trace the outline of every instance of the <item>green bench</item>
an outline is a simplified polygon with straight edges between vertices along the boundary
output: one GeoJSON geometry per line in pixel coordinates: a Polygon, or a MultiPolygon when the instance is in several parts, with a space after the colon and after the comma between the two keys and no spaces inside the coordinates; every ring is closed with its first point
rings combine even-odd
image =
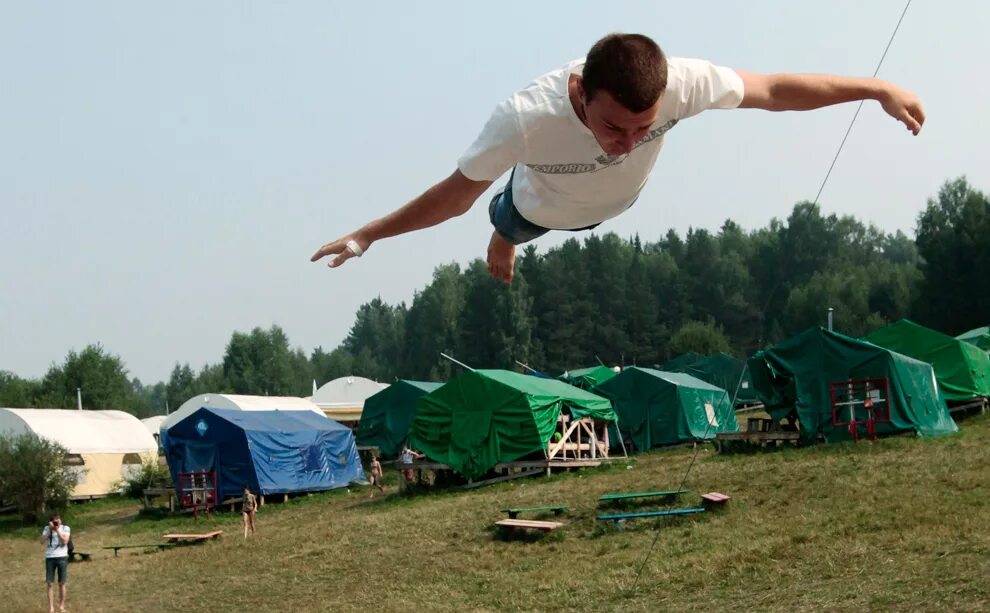
{"type": "Polygon", "coordinates": [[[600,515],[596,518],[600,521],[614,521],[616,526],[621,526],[622,521],[629,519],[656,517],[664,517],[681,516],[706,512],[706,508],[698,507],[696,508],[670,509],[629,513],[600,515]]]}
{"type": "Polygon", "coordinates": [[[633,493],[620,493],[604,494],[599,497],[599,502],[614,502],[618,501],[642,498],[654,498],[658,497],[665,498],[675,498],[681,495],[689,492],[689,490],[681,489],[676,490],[633,493]]]}
{"type": "Polygon", "coordinates": [[[176,546],[174,543],[154,543],[156,544],[132,545],[118,545],[104,546],[103,549],[113,549],[116,558],[120,549],[133,548],[146,548],[144,549],[157,548],[160,550],[176,546]]]}
{"type": "Polygon", "coordinates": [[[553,514],[558,516],[568,510],[568,506],[558,506],[533,507],[521,508],[513,508],[503,509],[502,512],[507,513],[510,519],[516,519],[519,514],[525,512],[552,512],[553,514]]]}

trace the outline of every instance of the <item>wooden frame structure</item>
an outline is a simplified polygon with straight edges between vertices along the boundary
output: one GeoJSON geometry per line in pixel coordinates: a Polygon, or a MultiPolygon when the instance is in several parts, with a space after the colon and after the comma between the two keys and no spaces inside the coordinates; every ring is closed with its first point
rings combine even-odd
{"type": "MultiPolygon", "coordinates": [[[[595,467],[614,459],[609,455],[609,422],[601,422],[588,417],[576,419],[565,413],[561,413],[557,420],[556,433],[543,449],[544,459],[527,459],[496,464],[492,469],[498,476],[478,481],[470,480],[462,489],[470,489],[500,482],[545,473],[548,477],[554,469],[570,470],[574,468],[595,467]]],[[[422,483],[422,470],[429,470],[437,472],[453,470],[448,465],[426,459],[420,459],[410,463],[395,461],[394,468],[400,471],[413,470],[419,474],[418,482],[422,483]]],[[[627,457],[624,450],[621,459],[627,457]]]]}
{"type": "Polygon", "coordinates": [[[560,440],[548,442],[546,456],[548,461],[559,460],[567,461],[569,452],[571,460],[609,458],[609,446],[608,423],[604,422],[600,423],[589,417],[576,419],[562,412],[557,421],[557,432],[560,436],[560,440]]]}

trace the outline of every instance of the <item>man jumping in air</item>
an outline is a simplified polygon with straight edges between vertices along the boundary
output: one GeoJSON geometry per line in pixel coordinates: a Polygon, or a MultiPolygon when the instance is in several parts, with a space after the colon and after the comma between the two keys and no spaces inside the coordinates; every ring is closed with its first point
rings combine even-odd
{"type": "Polygon", "coordinates": [[[681,121],[709,109],[753,108],[774,111],[804,111],[852,101],[877,100],[885,111],[917,136],[925,119],[920,101],[913,93],[880,79],[804,74],[759,74],[717,66],[702,60],[666,57],[654,40],[640,34],[611,34],[597,41],[586,56],[540,77],[496,106],[479,136],[458,161],[453,173],[402,207],[318,249],[311,262],[330,255],[329,267],[336,267],[352,257],[361,256],[375,241],[432,226],[467,212],[478,197],[510,169],[509,181],[489,204],[489,216],[494,228],[488,248],[488,269],[493,276],[508,283],[512,280],[516,247],[551,230],[588,230],[626,210],[636,201],[656,161],[666,134],[681,121]]]}

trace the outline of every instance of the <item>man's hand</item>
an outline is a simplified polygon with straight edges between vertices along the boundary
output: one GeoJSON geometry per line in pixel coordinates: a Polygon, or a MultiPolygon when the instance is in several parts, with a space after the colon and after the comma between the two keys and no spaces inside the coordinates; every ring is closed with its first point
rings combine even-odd
{"type": "Polygon", "coordinates": [[[878,99],[886,113],[904,124],[914,135],[918,135],[925,120],[925,115],[919,98],[911,92],[891,84],[887,84],[886,91],[878,99]]]}
{"type": "Polygon", "coordinates": [[[336,268],[349,259],[361,255],[370,247],[371,241],[362,236],[360,232],[354,232],[322,246],[311,258],[311,262],[315,262],[326,256],[337,255],[328,262],[329,268],[336,268]],[[352,241],[356,244],[360,252],[356,253],[353,247],[348,244],[352,241]]]}
{"type": "Polygon", "coordinates": [[[468,211],[475,200],[491,185],[492,181],[475,181],[467,178],[458,169],[453,173],[404,206],[381,218],[367,224],[359,230],[321,247],[311,258],[312,263],[328,255],[336,255],[328,264],[333,269],[349,259],[360,255],[376,241],[436,225],[468,211]],[[354,245],[348,246],[349,241],[354,241],[354,245]]]}
{"type": "Polygon", "coordinates": [[[744,84],[744,96],[738,108],[753,108],[771,111],[806,111],[842,103],[872,99],[879,101],[885,112],[902,123],[915,135],[919,133],[926,117],[916,94],[890,83],[874,78],[860,78],[825,75],[781,73],[775,74],[763,74],[737,70],[744,84]]]}

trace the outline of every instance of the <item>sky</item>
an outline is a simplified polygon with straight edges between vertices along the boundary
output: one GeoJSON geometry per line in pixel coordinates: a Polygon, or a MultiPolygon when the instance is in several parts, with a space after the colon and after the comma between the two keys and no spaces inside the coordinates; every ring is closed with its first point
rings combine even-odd
{"type": "MultiPolygon", "coordinates": [[[[760,72],[823,72],[863,76],[872,74],[904,5],[901,0],[792,2],[782,0],[671,2],[306,2],[5,2],[0,29],[0,369],[34,379],[72,350],[100,342],[146,384],[165,379],[177,361],[198,367],[219,361],[232,332],[279,324],[297,347],[333,349],[345,338],[359,305],[375,298],[409,304],[440,264],[483,258],[490,232],[486,193],[467,214],[429,230],[376,243],[365,256],[333,271],[308,259],[318,247],[400,206],[451,172],[497,103],[538,76],[583,55],[594,41],[610,31],[642,32],[656,39],[668,55],[704,58],[729,67],[760,72]]],[[[990,190],[985,117],[990,90],[985,64],[990,2],[914,0],[878,76],[917,92],[929,117],[920,137],[913,137],[871,101],[865,105],[819,202],[824,210],[913,235],[918,214],[946,179],[965,174],[978,189],[990,190]]],[[[813,199],[856,107],[852,103],[808,113],[772,113],[750,110],[710,111],[683,123],[670,135],[637,206],[597,230],[654,241],[670,230],[717,229],[728,217],[750,230],[787,216],[796,202],[813,199]]],[[[542,252],[573,235],[552,233],[535,241],[542,252]]]]}

